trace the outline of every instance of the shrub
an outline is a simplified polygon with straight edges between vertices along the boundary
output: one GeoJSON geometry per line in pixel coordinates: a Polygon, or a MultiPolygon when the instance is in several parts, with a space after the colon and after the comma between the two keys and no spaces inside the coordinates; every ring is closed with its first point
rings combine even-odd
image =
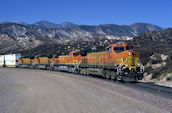
{"type": "Polygon", "coordinates": [[[171,74],[168,78],[167,76],[167,81],[172,81],[172,72],[171,74]]]}
{"type": "Polygon", "coordinates": [[[159,78],[161,73],[159,72],[161,71],[155,70],[154,70],[150,73],[152,73],[152,79],[159,78]]]}

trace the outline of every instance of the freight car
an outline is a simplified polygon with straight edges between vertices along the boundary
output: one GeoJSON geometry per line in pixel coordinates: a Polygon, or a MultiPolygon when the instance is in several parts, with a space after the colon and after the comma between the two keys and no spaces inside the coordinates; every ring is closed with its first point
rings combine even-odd
{"type": "Polygon", "coordinates": [[[21,54],[17,53],[19,54],[10,54],[4,55],[0,55],[0,67],[5,67],[3,66],[8,67],[16,67],[18,65],[18,61],[21,56],[21,54]]]}
{"type": "MultiPolygon", "coordinates": [[[[52,70],[65,71],[74,73],[78,73],[86,75],[96,75],[109,79],[124,81],[134,81],[141,80],[143,77],[144,67],[141,63],[140,60],[140,56],[138,52],[133,51],[133,45],[128,45],[130,44],[119,42],[121,43],[118,43],[112,44],[107,47],[106,47],[105,51],[99,51],[87,53],[87,55],[82,57],[79,50],[73,51],[72,51],[67,55],[62,55],[57,57],[49,56],[37,56],[32,59],[30,57],[30,62],[27,63],[28,66],[31,62],[32,68],[47,69],[52,70]]],[[[18,62],[21,68],[23,64],[26,65],[26,63],[22,62],[18,62]]],[[[24,60],[24,57],[19,60],[24,60]]]]}
{"type": "Polygon", "coordinates": [[[4,58],[5,60],[5,55],[0,55],[0,67],[3,67],[5,65],[5,61],[4,58]]]}

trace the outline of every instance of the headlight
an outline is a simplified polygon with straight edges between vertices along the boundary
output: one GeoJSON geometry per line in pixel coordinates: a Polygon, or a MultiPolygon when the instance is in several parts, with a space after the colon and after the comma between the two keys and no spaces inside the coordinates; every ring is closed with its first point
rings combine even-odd
{"type": "Polygon", "coordinates": [[[131,54],[131,52],[128,52],[129,57],[131,54]]]}

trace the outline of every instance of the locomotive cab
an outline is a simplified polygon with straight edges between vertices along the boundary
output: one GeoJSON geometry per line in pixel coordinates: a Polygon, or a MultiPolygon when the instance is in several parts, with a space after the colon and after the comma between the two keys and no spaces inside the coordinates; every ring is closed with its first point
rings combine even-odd
{"type": "Polygon", "coordinates": [[[75,50],[77,51],[71,51],[69,54],[69,55],[72,59],[74,64],[78,63],[81,59],[81,55],[79,50],[75,50]]]}
{"type": "Polygon", "coordinates": [[[71,51],[69,54],[69,56],[73,57],[77,57],[81,56],[80,53],[80,51],[78,50],[74,51],[71,51]]]}
{"type": "Polygon", "coordinates": [[[128,45],[127,43],[117,42],[119,43],[112,44],[107,47],[106,46],[106,51],[110,53],[115,53],[113,54],[117,53],[116,54],[129,50],[133,50],[133,45],[128,45]]]}
{"type": "Polygon", "coordinates": [[[133,50],[133,45],[129,45],[126,43],[119,42],[121,43],[117,43],[109,45],[106,49],[106,50],[109,54],[109,58],[113,60],[109,62],[112,62],[118,65],[120,65],[121,63],[125,63],[123,64],[124,66],[124,68],[136,68],[137,64],[137,59],[139,59],[139,53],[134,51],[133,50]]]}

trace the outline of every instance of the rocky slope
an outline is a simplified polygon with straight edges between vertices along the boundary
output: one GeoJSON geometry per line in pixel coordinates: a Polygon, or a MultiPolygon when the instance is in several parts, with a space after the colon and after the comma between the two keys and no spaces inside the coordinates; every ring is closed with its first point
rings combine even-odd
{"type": "Polygon", "coordinates": [[[168,85],[172,87],[172,32],[172,28],[170,28],[163,31],[164,32],[160,32],[154,31],[145,33],[142,35],[135,38],[131,41],[129,41],[135,45],[136,45],[136,51],[139,51],[141,55],[142,61],[146,69],[145,78],[144,80],[146,81],[155,82],[159,84],[161,84],[168,85]],[[167,82],[167,81],[171,81],[171,82],[167,82]],[[167,84],[168,83],[170,84],[167,84]]]}

